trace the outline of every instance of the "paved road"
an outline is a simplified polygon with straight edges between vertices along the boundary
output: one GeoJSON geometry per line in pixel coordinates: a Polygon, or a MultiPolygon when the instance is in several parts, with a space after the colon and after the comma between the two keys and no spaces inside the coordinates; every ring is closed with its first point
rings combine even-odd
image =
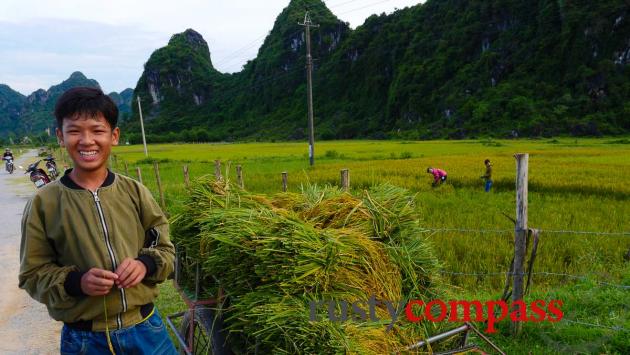
{"type": "MultiPolygon", "coordinates": [[[[0,170],[0,271],[0,326],[0,354],[59,354],[59,344],[61,324],[51,319],[43,305],[31,299],[26,292],[18,288],[20,229],[21,218],[26,201],[34,193],[35,188],[26,175],[18,168],[11,176],[5,171],[3,161],[0,170]]],[[[19,157],[15,165],[27,166],[29,162],[35,161],[36,150],[31,150],[19,157]]]]}

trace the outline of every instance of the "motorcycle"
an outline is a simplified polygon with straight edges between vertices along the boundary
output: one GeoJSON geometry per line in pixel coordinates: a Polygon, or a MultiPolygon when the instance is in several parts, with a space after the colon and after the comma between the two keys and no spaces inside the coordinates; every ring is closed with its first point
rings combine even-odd
{"type": "Polygon", "coordinates": [[[48,176],[49,176],[51,180],[55,180],[59,176],[56,163],[54,159],[55,158],[50,155],[48,157],[43,159],[46,161],[46,167],[48,171],[48,176]]]}
{"type": "Polygon", "coordinates": [[[9,157],[5,157],[2,159],[6,161],[5,167],[7,172],[9,172],[11,175],[13,172],[15,167],[14,166],[13,159],[9,157]]]}
{"type": "Polygon", "coordinates": [[[51,182],[49,177],[44,170],[37,167],[41,161],[40,159],[34,163],[29,165],[24,174],[30,174],[30,180],[34,183],[37,188],[40,188],[45,185],[51,182]]]}

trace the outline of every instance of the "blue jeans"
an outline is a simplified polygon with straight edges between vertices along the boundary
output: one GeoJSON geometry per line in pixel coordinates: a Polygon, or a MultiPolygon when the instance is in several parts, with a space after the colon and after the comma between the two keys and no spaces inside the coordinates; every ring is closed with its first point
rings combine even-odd
{"type": "Polygon", "coordinates": [[[491,188],[493,183],[492,180],[486,180],[485,185],[485,192],[489,192],[491,188]]]}
{"type": "MultiPolygon", "coordinates": [[[[116,354],[177,354],[174,346],[169,337],[167,330],[156,309],[153,314],[146,320],[136,325],[118,330],[110,330],[110,337],[114,350],[116,354]]],[[[109,349],[105,332],[99,332],[75,330],[64,325],[61,334],[61,338],[60,351],[62,355],[69,354],[84,354],[88,355],[93,354],[106,355],[111,353],[109,349]]]]}

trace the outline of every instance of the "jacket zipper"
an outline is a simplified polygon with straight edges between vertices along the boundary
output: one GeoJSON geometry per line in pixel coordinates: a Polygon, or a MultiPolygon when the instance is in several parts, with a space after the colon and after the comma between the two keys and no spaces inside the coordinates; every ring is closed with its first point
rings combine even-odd
{"type": "MultiPolygon", "coordinates": [[[[116,259],[113,248],[110,241],[108,229],[105,220],[103,212],[98,195],[98,189],[92,192],[94,199],[101,223],[104,234],[105,242],[107,249],[114,271],[115,271],[118,265],[116,259]]],[[[125,291],[123,288],[119,288],[120,293],[123,307],[122,313],[127,311],[127,304],[126,300],[125,291]]],[[[121,313],[116,314],[117,325],[117,329],[122,329],[122,318],[121,313]]]]}
{"type": "Polygon", "coordinates": [[[149,247],[151,249],[157,247],[158,243],[159,243],[160,233],[157,229],[154,228],[155,231],[157,235],[156,237],[151,243],[149,247]]]}

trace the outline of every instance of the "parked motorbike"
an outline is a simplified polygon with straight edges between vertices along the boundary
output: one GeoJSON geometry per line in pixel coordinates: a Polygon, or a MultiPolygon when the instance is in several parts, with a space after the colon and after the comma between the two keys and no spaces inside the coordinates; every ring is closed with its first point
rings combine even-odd
{"type": "Polygon", "coordinates": [[[30,180],[34,183],[37,188],[40,188],[45,185],[51,182],[49,177],[43,169],[38,167],[41,160],[39,160],[34,163],[29,165],[24,174],[30,174],[30,180]]]}
{"type": "Polygon", "coordinates": [[[11,175],[13,172],[15,167],[14,166],[13,159],[9,157],[4,157],[6,158],[2,158],[6,161],[5,166],[6,171],[10,173],[11,175]]]}
{"type": "Polygon", "coordinates": [[[51,180],[55,180],[59,176],[56,163],[53,156],[49,155],[48,157],[43,159],[46,161],[46,167],[48,171],[48,176],[49,176],[51,180]]]}

